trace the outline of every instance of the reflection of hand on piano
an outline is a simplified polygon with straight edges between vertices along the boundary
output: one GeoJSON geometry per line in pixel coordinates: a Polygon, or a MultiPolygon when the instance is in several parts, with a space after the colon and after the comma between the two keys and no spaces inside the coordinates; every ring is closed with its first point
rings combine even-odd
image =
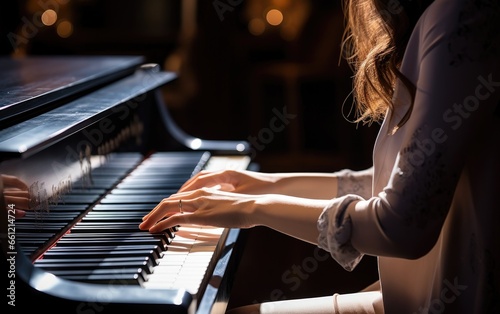
{"type": "Polygon", "coordinates": [[[28,187],[23,181],[18,178],[14,176],[9,175],[1,174],[1,178],[3,182],[4,187],[3,191],[6,203],[9,209],[15,209],[15,217],[18,218],[25,216],[25,210],[29,209],[29,192],[28,187]]]}

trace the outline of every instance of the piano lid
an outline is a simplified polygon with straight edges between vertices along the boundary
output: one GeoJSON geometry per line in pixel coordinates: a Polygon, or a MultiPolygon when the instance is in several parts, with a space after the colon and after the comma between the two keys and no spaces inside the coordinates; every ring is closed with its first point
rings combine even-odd
{"type": "Polygon", "coordinates": [[[19,107],[21,111],[27,110],[32,107],[41,106],[57,99],[94,87],[98,88],[61,104],[57,107],[38,114],[13,125],[6,123],[1,123],[0,132],[0,159],[16,157],[27,157],[44,149],[62,140],[86,126],[90,125],[111,114],[116,106],[127,103],[136,97],[159,87],[176,78],[175,74],[171,72],[160,72],[158,68],[141,64],[142,57],[64,57],[60,60],[56,57],[38,57],[21,60],[10,60],[19,66],[13,66],[4,59],[4,64],[11,72],[13,79],[18,85],[13,83],[3,84],[0,93],[0,97],[2,104],[7,97],[18,101],[0,108],[0,115],[4,118],[4,111],[15,114],[20,114],[14,107],[19,107]],[[10,86],[13,91],[5,90],[3,86],[10,86]],[[23,79],[22,72],[26,72],[27,79],[23,79]],[[109,64],[109,68],[98,69],[98,66],[106,68],[109,64]],[[32,69],[27,69],[30,65],[34,65],[32,69]],[[50,69],[50,65],[58,69],[50,69]],[[13,71],[16,67],[20,72],[13,71]],[[129,73],[125,77],[122,73],[129,73]],[[111,80],[117,77],[121,79],[111,80]],[[70,72],[65,73],[64,69],[70,72]],[[56,73],[61,74],[60,78],[56,73]]]}
{"type": "Polygon", "coordinates": [[[0,71],[1,75],[0,82],[0,123],[34,109],[39,108],[60,99],[90,88],[113,81],[130,74],[140,65],[144,62],[144,58],[140,56],[30,56],[21,58],[0,57],[0,71]]]}

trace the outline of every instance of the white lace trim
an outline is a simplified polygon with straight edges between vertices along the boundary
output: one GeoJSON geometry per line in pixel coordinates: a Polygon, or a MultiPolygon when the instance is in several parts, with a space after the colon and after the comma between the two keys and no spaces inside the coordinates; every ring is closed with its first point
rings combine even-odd
{"type": "Polygon", "coordinates": [[[344,169],[335,173],[337,176],[338,184],[337,195],[338,197],[343,196],[349,194],[355,194],[367,199],[372,196],[372,185],[373,173],[372,168],[366,170],[360,171],[355,171],[347,169],[344,169]]]}
{"type": "Polygon", "coordinates": [[[317,227],[319,232],[318,243],[319,247],[329,252],[334,259],[346,270],[351,271],[355,268],[360,261],[363,255],[351,245],[351,238],[352,224],[350,216],[346,211],[349,205],[353,202],[364,200],[359,195],[348,194],[342,197],[336,198],[324,209],[318,220],[317,227]]]}

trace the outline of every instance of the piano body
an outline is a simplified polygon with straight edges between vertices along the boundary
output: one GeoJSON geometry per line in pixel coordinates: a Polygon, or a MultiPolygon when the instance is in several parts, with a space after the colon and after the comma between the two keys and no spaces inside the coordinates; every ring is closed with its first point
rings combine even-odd
{"type": "Polygon", "coordinates": [[[5,302],[8,312],[32,307],[74,313],[112,313],[125,311],[151,313],[223,313],[229,296],[232,268],[236,266],[239,253],[240,230],[190,226],[181,226],[154,236],[137,228],[141,218],[162,199],[175,192],[192,175],[202,169],[251,168],[252,164],[248,156],[249,146],[247,142],[203,140],[188,135],[176,125],[163,102],[160,87],[176,79],[175,73],[161,71],[157,65],[144,63],[144,58],[136,56],[40,56],[18,59],[0,58],[0,174],[16,175],[30,186],[31,210],[22,218],[13,218],[13,204],[6,204],[0,179],[0,200],[6,211],[2,211],[1,232],[7,284],[5,302]]]}

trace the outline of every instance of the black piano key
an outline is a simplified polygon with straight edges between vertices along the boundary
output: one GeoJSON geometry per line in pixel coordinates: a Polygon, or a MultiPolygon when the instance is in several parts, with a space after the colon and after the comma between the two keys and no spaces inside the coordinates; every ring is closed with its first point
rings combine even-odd
{"type": "Polygon", "coordinates": [[[87,276],[83,275],[68,275],[63,277],[66,279],[76,281],[92,283],[103,284],[108,284],[133,285],[142,285],[145,281],[140,274],[113,274],[111,275],[91,275],[87,276]]]}
{"type": "Polygon", "coordinates": [[[141,211],[127,212],[120,213],[119,216],[116,212],[103,210],[101,211],[93,211],[89,213],[84,217],[82,219],[93,217],[97,218],[97,219],[101,217],[102,218],[108,217],[116,219],[123,219],[130,220],[134,219],[136,220],[140,220],[143,215],[141,211]]]}
{"type": "Polygon", "coordinates": [[[107,164],[105,164],[93,170],[91,174],[92,178],[109,177],[122,178],[126,176],[132,169],[133,171],[133,165],[125,164],[123,163],[121,166],[119,165],[114,166],[116,167],[112,167],[107,164]]]}
{"type": "Polygon", "coordinates": [[[26,244],[23,243],[22,245],[22,249],[24,254],[29,257],[30,256],[37,250],[38,250],[40,246],[38,245],[33,246],[26,244]]]}
{"type": "Polygon", "coordinates": [[[84,270],[63,270],[65,269],[57,270],[52,270],[51,273],[55,275],[63,277],[78,276],[82,276],[97,275],[106,276],[111,279],[113,275],[120,274],[122,275],[127,274],[127,275],[136,274],[142,275],[143,273],[141,268],[134,269],[136,268],[125,268],[118,271],[120,272],[106,269],[84,270]]]}
{"type": "Polygon", "coordinates": [[[164,187],[175,183],[177,188],[185,182],[183,180],[189,179],[190,175],[188,174],[183,174],[179,173],[175,175],[171,174],[160,175],[160,174],[152,172],[151,174],[147,174],[137,175],[133,174],[127,177],[123,180],[120,183],[117,187],[119,188],[124,186],[137,184],[149,186],[153,187],[158,186],[162,186],[164,187]]]}
{"type": "Polygon", "coordinates": [[[35,240],[41,237],[48,237],[53,236],[53,233],[43,233],[21,232],[16,232],[16,240],[23,239],[28,240],[33,239],[31,240],[35,240]]]}
{"type": "MultiPolygon", "coordinates": [[[[97,177],[92,179],[92,188],[103,189],[108,189],[114,186],[119,180],[119,178],[98,177],[97,177]]],[[[83,184],[76,183],[73,185],[78,186],[86,186],[83,184]]]]}
{"type": "Polygon", "coordinates": [[[69,280],[81,281],[84,282],[101,283],[105,282],[110,283],[115,280],[119,280],[121,284],[141,284],[147,280],[147,274],[140,268],[124,268],[126,269],[114,270],[105,269],[87,270],[52,270],[51,273],[69,280]]]}
{"type": "Polygon", "coordinates": [[[165,251],[158,245],[137,245],[133,246],[129,245],[124,245],[119,247],[113,246],[71,246],[59,248],[60,247],[55,247],[48,251],[43,255],[43,259],[51,259],[71,256],[71,258],[96,257],[120,257],[143,256],[151,257],[155,263],[161,256],[161,253],[165,251]]]}
{"type": "Polygon", "coordinates": [[[135,238],[133,237],[142,238],[149,238],[151,239],[156,238],[156,235],[142,230],[138,230],[134,232],[104,232],[98,233],[100,232],[90,233],[74,233],[70,232],[64,235],[64,239],[76,237],[79,238],[98,238],[105,237],[128,238],[135,238]]]}
{"type": "Polygon", "coordinates": [[[167,197],[173,194],[178,192],[178,188],[172,189],[165,188],[155,186],[157,187],[153,187],[146,189],[123,189],[117,188],[112,190],[109,195],[147,195],[151,194],[162,195],[165,197],[167,197]]]}
{"type": "Polygon", "coordinates": [[[17,221],[16,223],[16,231],[18,230],[21,232],[30,232],[34,234],[38,233],[47,232],[47,231],[52,232],[54,235],[67,225],[62,225],[62,226],[58,224],[56,225],[51,225],[46,223],[34,224],[27,225],[21,226],[17,226],[17,221]]]}
{"type": "Polygon", "coordinates": [[[72,264],[80,264],[84,263],[87,264],[110,263],[116,262],[133,263],[137,263],[141,264],[145,263],[151,266],[153,265],[149,258],[146,256],[137,256],[121,257],[117,256],[91,257],[87,257],[85,256],[77,258],[64,258],[60,256],[57,256],[53,258],[45,258],[45,254],[44,257],[35,261],[36,265],[43,267],[47,269],[56,264],[60,263],[64,263],[68,265],[68,269],[72,267],[71,263],[72,264]]]}
{"type": "Polygon", "coordinates": [[[68,233],[64,235],[64,239],[78,238],[82,239],[89,238],[118,238],[116,239],[132,238],[136,237],[146,239],[144,238],[151,239],[157,239],[159,238],[168,243],[172,239],[174,238],[175,234],[173,230],[166,230],[166,232],[152,234],[148,232],[144,231],[130,232],[125,233],[121,232],[87,233],[68,233]]]}
{"type": "Polygon", "coordinates": [[[63,196],[62,196],[60,201],[63,203],[68,204],[90,204],[94,203],[98,200],[100,196],[99,195],[87,194],[68,194],[63,196]]]}
{"type": "Polygon", "coordinates": [[[92,223],[86,222],[88,223],[78,223],[72,228],[72,232],[115,232],[119,231],[126,232],[135,232],[140,231],[137,223],[119,222],[114,222],[109,224],[97,223],[92,223]]]}
{"type": "MultiPolygon", "coordinates": [[[[138,225],[141,223],[144,213],[135,213],[131,216],[124,216],[126,217],[116,215],[116,213],[110,213],[102,212],[96,213],[94,212],[89,214],[82,219],[80,223],[86,226],[91,224],[88,223],[93,223],[94,225],[97,223],[105,223],[105,227],[98,226],[101,230],[107,226],[111,224],[115,224],[116,221],[121,223],[125,222],[129,222],[132,227],[134,223],[138,225]]],[[[175,235],[175,229],[169,229],[164,231],[169,238],[173,238],[175,235]]],[[[145,231],[135,230],[140,232],[145,233],[145,231]]]]}
{"type": "Polygon", "coordinates": [[[30,244],[37,244],[41,245],[48,239],[53,235],[51,234],[47,236],[43,235],[45,236],[36,237],[32,233],[31,237],[25,237],[27,238],[20,237],[16,238],[16,242],[30,244]]]}
{"type": "Polygon", "coordinates": [[[65,196],[70,194],[73,195],[103,195],[105,194],[107,190],[105,189],[99,189],[91,187],[87,188],[77,187],[73,187],[69,193],[64,195],[65,196]]]}
{"type": "Polygon", "coordinates": [[[68,215],[64,214],[66,215],[49,215],[45,216],[41,215],[32,215],[26,216],[22,218],[23,223],[29,223],[34,224],[48,222],[56,222],[54,223],[61,222],[66,223],[66,224],[72,221],[78,215],[68,215]]]}
{"type": "Polygon", "coordinates": [[[92,212],[103,211],[112,211],[123,212],[127,211],[138,212],[144,212],[148,213],[155,207],[150,204],[97,204],[97,205],[93,207],[92,212]]]}
{"type": "Polygon", "coordinates": [[[87,215],[81,219],[80,223],[93,222],[111,223],[116,222],[123,222],[140,223],[144,215],[141,213],[132,213],[128,215],[122,215],[110,214],[106,212],[101,212],[99,213],[92,213],[87,215]]]}
{"type": "Polygon", "coordinates": [[[140,180],[144,181],[148,179],[156,180],[159,178],[173,178],[180,179],[184,178],[185,179],[190,177],[192,173],[193,169],[192,167],[188,167],[184,168],[180,167],[174,168],[170,167],[154,167],[150,168],[138,169],[135,170],[122,181],[127,182],[136,180],[140,180]]]}
{"type": "Polygon", "coordinates": [[[120,247],[107,247],[110,251],[98,250],[97,249],[91,250],[82,250],[78,249],[72,252],[66,251],[59,251],[51,250],[47,252],[43,255],[43,259],[62,258],[67,257],[69,253],[72,258],[80,260],[80,259],[92,257],[96,258],[115,257],[125,257],[127,258],[139,256],[140,257],[150,257],[156,265],[156,260],[160,259],[160,255],[154,250],[150,248],[140,249],[135,248],[128,249],[124,249],[120,247]]]}
{"type": "Polygon", "coordinates": [[[36,262],[35,265],[40,267],[47,271],[58,270],[63,269],[67,270],[102,269],[110,269],[133,268],[141,268],[150,275],[153,271],[154,267],[148,259],[144,258],[143,260],[136,261],[132,260],[124,261],[116,261],[108,262],[104,260],[96,260],[92,262],[83,262],[68,260],[63,260],[65,261],[51,263],[50,261],[44,263],[36,262]]]}
{"type": "Polygon", "coordinates": [[[53,205],[48,207],[48,211],[51,212],[59,212],[74,211],[78,211],[86,208],[89,206],[84,206],[72,204],[68,204],[58,203],[57,205],[53,205]]]}
{"type": "Polygon", "coordinates": [[[160,237],[154,238],[148,238],[144,239],[138,238],[133,238],[119,239],[111,237],[108,238],[104,237],[100,237],[98,238],[75,238],[63,239],[57,242],[57,247],[75,247],[79,246],[82,250],[83,249],[88,246],[99,247],[114,247],[116,251],[116,249],[123,247],[127,247],[135,246],[137,247],[148,246],[152,249],[160,248],[156,250],[164,251],[168,249],[168,244],[170,244],[171,240],[160,237]]]}
{"type": "Polygon", "coordinates": [[[151,209],[152,208],[166,197],[169,196],[162,193],[158,194],[148,194],[144,195],[136,194],[138,195],[116,194],[111,194],[107,196],[101,200],[101,204],[150,204],[151,209]]]}

